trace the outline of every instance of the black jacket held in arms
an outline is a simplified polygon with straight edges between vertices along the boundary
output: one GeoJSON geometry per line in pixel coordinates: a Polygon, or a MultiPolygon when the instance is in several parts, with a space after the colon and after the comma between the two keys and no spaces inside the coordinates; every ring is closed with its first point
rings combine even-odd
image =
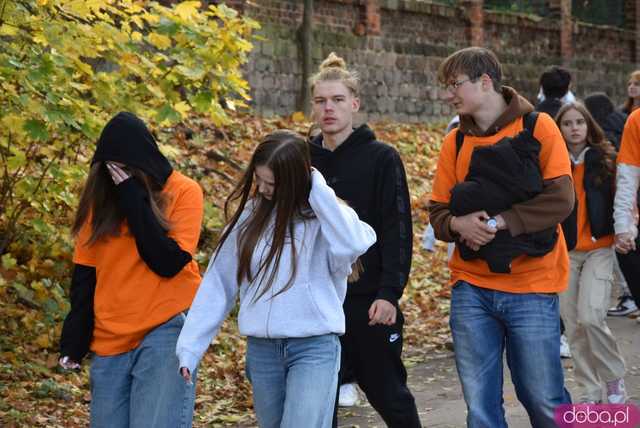
{"type": "MultiPolygon", "coordinates": [[[[615,177],[611,174],[605,179],[601,181],[597,179],[601,174],[603,152],[595,148],[590,148],[585,154],[584,164],[585,168],[584,181],[583,183],[586,195],[587,213],[593,239],[598,239],[611,234],[614,232],[613,223],[614,183],[615,177]]],[[[577,215],[578,201],[576,197],[576,201],[573,211],[562,224],[563,231],[568,249],[573,250],[577,243],[577,215]]]]}
{"type": "MultiPolygon", "coordinates": [[[[465,181],[454,186],[451,192],[450,208],[453,215],[460,216],[484,210],[492,217],[508,209],[514,204],[531,199],[543,190],[543,180],[539,167],[540,144],[527,128],[512,138],[506,137],[493,145],[478,147],[474,149],[465,181]]],[[[527,233],[512,237],[508,230],[498,231],[494,239],[476,252],[460,241],[456,242],[461,256],[465,261],[480,258],[486,261],[491,271],[497,273],[509,273],[512,260],[520,255],[541,256],[553,250],[557,237],[556,227],[533,233],[527,233]]]]}
{"type": "MultiPolygon", "coordinates": [[[[143,184],[133,177],[116,186],[118,198],[117,203],[124,214],[131,232],[134,236],[139,255],[148,267],[156,274],[163,277],[172,277],[179,273],[192,259],[190,253],[184,250],[170,237],[157,220],[150,206],[148,196],[143,184]]],[[[131,113],[120,112],[110,120],[101,133],[91,165],[97,162],[115,161],[138,168],[144,172],[162,189],[173,170],[169,162],[160,152],[153,136],[142,120],[131,113]]],[[[71,309],[64,322],[60,342],[60,355],[67,356],[78,363],[88,352],[93,334],[94,318],[93,306],[96,283],[96,271],[94,267],[75,264],[71,284],[71,309]]],[[[103,163],[104,174],[109,174],[103,163]]]]}
{"type": "Polygon", "coordinates": [[[312,163],[323,175],[339,197],[348,203],[357,213],[359,217],[373,228],[377,235],[377,241],[360,259],[363,265],[363,271],[358,282],[349,284],[347,295],[372,295],[395,304],[402,294],[410,272],[412,252],[412,225],[410,200],[404,167],[398,152],[390,146],[376,140],[374,132],[365,124],[358,128],[341,144],[333,152],[322,147],[322,134],[315,138],[310,144],[312,163]]]}

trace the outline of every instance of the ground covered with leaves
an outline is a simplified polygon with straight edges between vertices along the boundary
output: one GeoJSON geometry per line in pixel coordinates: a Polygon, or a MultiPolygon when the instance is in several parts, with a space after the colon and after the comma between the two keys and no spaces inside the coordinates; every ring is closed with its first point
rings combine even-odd
{"type": "MultiPolygon", "coordinates": [[[[61,325],[61,316],[68,307],[67,298],[68,286],[52,286],[52,278],[64,278],[70,270],[71,238],[65,238],[59,248],[44,260],[36,258],[3,257],[0,266],[0,413],[0,427],[79,427],[88,425],[88,411],[90,399],[87,360],[80,372],[64,373],[57,368],[57,348],[61,325]],[[47,310],[47,306],[58,305],[62,310],[47,310]]],[[[434,254],[421,250],[420,240],[428,218],[425,208],[444,127],[382,123],[371,124],[379,139],[396,147],[403,158],[409,179],[414,221],[414,248],[412,274],[401,304],[406,318],[405,328],[406,358],[409,364],[447,347],[450,341],[447,324],[449,291],[447,286],[446,249],[440,246],[434,254]]],[[[195,117],[176,127],[158,130],[157,135],[163,150],[180,170],[199,181],[206,194],[205,221],[198,258],[203,269],[223,223],[222,206],[236,178],[248,160],[257,141],[268,132],[280,128],[294,129],[305,134],[309,125],[300,114],[291,117],[265,119],[247,115],[237,115],[225,127],[216,127],[208,120],[195,117]]],[[[251,425],[253,421],[250,387],[244,376],[245,340],[239,336],[234,314],[225,324],[200,366],[194,427],[251,425]]],[[[67,218],[57,219],[59,230],[67,234],[72,214],[67,218]]],[[[78,162],[88,162],[86,155],[79,157],[78,162]]],[[[12,248],[12,254],[21,254],[20,248],[12,248]]]]}

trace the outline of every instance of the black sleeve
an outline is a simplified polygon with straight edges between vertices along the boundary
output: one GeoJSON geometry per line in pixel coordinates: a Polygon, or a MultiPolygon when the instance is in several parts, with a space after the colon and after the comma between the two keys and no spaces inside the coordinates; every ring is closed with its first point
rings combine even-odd
{"type": "Polygon", "coordinates": [[[79,363],[89,350],[90,345],[93,334],[94,322],[94,300],[96,281],[96,271],[94,267],[76,264],[73,272],[70,291],[71,308],[65,319],[63,324],[60,342],[60,352],[61,356],[67,356],[72,360],[79,363]]]}
{"type": "Polygon", "coordinates": [[[376,297],[395,304],[402,294],[410,273],[413,241],[411,210],[410,199],[405,171],[399,154],[393,149],[383,164],[378,179],[381,222],[381,230],[377,231],[382,259],[382,273],[380,287],[376,297]]]}
{"type": "Polygon", "coordinates": [[[132,177],[117,185],[119,204],[125,215],[130,229],[134,236],[139,254],[148,267],[159,276],[170,278],[178,274],[192,259],[191,254],[181,248],[176,241],[167,236],[166,232],[158,222],[150,207],[147,193],[139,182],[132,177]]]}

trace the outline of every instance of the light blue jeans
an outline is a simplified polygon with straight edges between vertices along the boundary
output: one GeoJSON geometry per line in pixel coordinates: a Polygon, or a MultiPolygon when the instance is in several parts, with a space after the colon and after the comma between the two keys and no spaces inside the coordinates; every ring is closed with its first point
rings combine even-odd
{"type": "Polygon", "coordinates": [[[467,421],[468,428],[506,428],[503,404],[503,356],[505,348],[507,361],[518,398],[528,412],[532,428],[555,428],[554,410],[557,406],[571,401],[568,391],[564,387],[564,381],[559,349],[560,337],[558,298],[557,294],[540,294],[532,293],[518,294],[480,288],[463,281],[458,281],[452,291],[450,324],[453,338],[456,364],[468,410],[467,421]]]}
{"type": "Polygon", "coordinates": [[[91,394],[91,428],[191,428],[195,396],[195,372],[193,385],[187,385],[178,372],[178,362],[175,352],[177,339],[185,320],[185,315],[181,313],[149,332],[138,347],[131,351],[113,356],[93,356],[90,372],[91,394]]]}
{"type": "Polygon", "coordinates": [[[247,377],[252,384],[254,407],[260,428],[331,428],[336,394],[340,361],[340,344],[338,335],[332,334],[303,338],[268,339],[249,337],[246,360],[247,377]]]}

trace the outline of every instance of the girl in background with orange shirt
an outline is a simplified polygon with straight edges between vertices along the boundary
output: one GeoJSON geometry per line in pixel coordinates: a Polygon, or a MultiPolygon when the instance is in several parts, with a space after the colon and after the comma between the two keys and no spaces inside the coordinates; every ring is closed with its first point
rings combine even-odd
{"type": "Polygon", "coordinates": [[[570,252],[570,272],[569,287],[560,297],[560,311],[566,327],[566,331],[574,361],[576,383],[581,387],[579,402],[601,402],[605,383],[608,402],[616,404],[624,403],[627,398],[624,384],[625,364],[615,339],[606,323],[606,316],[611,290],[614,256],[613,247],[613,208],[615,168],[615,148],[606,139],[603,132],[583,105],[575,101],[564,105],[557,114],[556,121],[566,142],[573,167],[573,177],[576,194],[576,205],[570,221],[564,223],[567,242],[575,242],[575,246],[570,252]]]}
{"type": "Polygon", "coordinates": [[[176,369],[178,362],[174,352],[178,336],[186,319],[185,312],[190,306],[201,279],[198,266],[193,258],[199,237],[203,215],[203,194],[198,184],[174,170],[161,152],[144,122],[131,113],[119,113],[109,121],[101,133],[82,194],[73,227],[76,243],[73,257],[74,265],[71,288],[71,310],[63,324],[60,363],[64,368],[76,368],[89,349],[93,352],[90,371],[91,389],[91,427],[125,428],[129,427],[170,428],[191,426],[195,393],[193,384],[186,384],[176,369]]]}
{"type": "Polygon", "coordinates": [[[629,76],[628,84],[627,89],[628,93],[628,97],[627,99],[620,108],[622,112],[629,116],[632,112],[640,106],[640,70],[634,70],[629,76]]]}

